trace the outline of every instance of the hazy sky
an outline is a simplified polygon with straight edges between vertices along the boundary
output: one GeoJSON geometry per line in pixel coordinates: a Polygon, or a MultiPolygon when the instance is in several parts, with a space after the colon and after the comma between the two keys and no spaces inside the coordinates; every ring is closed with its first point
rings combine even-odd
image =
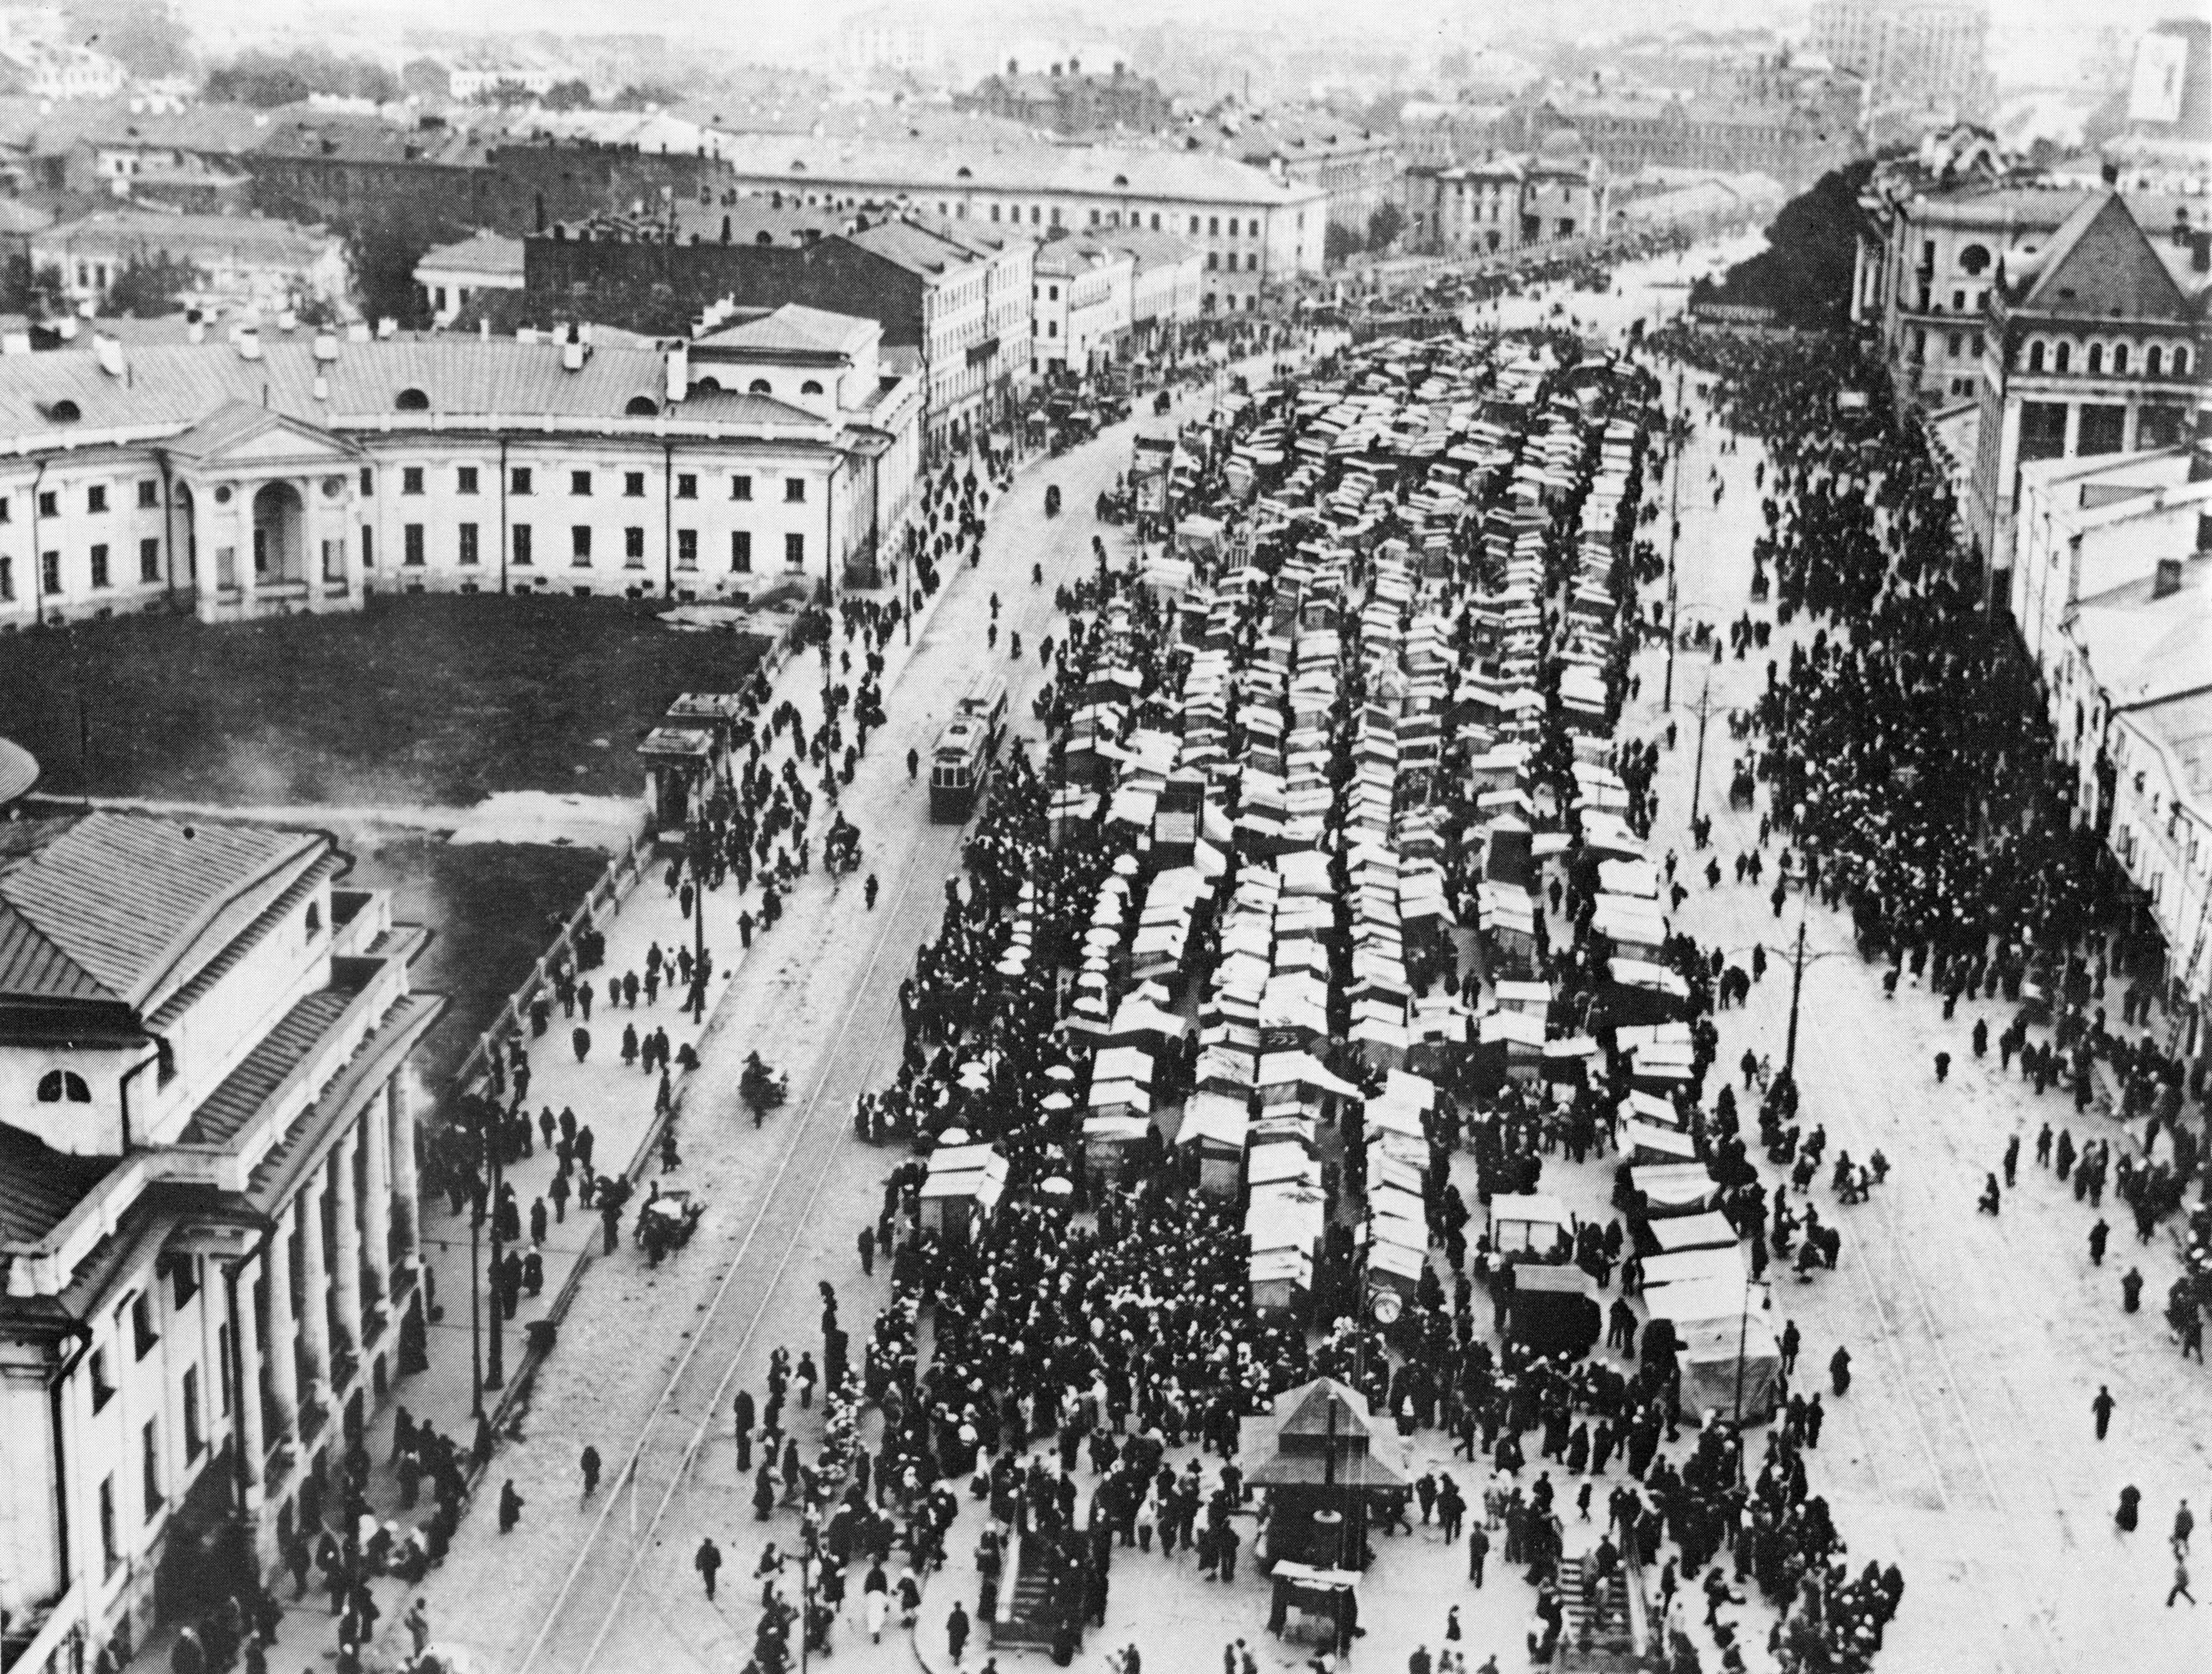
{"type": "MultiPolygon", "coordinates": [[[[1329,33],[1339,28],[1414,49],[1448,36],[1504,47],[1684,25],[1703,27],[1802,26],[1811,0],[1557,0],[1533,11],[1424,0],[1216,0],[1194,7],[1187,0],[821,0],[805,7],[732,6],[727,0],[665,0],[641,8],[633,0],[378,0],[341,6],[330,0],[179,0],[179,9],[210,37],[234,40],[320,26],[333,33],[394,37],[410,27],[493,33],[538,30],[563,33],[656,33],[672,38],[703,38],[769,63],[836,40],[848,18],[902,16],[980,46],[1048,33],[1097,39],[1161,22],[1238,29],[1303,27],[1329,33]]],[[[1993,58],[2005,79],[2064,82],[2084,40],[2102,28],[2133,34],[2161,17],[2203,9],[2208,0],[1990,0],[1993,58]]]]}

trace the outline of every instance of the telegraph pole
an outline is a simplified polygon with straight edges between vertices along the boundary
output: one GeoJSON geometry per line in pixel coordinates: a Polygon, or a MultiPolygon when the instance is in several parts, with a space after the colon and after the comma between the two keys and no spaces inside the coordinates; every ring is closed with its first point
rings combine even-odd
{"type": "Polygon", "coordinates": [[[1800,1002],[1805,956],[1806,923],[1802,913],[1795,949],[1792,989],[1785,1055],[1784,1074],[1793,1077],[1797,1040],[1800,1002]]]}
{"type": "Polygon", "coordinates": [[[1672,472],[1669,544],[1668,563],[1668,636],[1662,711],[1670,711],[1678,631],[1679,587],[1676,561],[1680,531],[1680,486],[1683,454],[1683,439],[1674,428],[1682,423],[1683,374],[1678,370],[1674,417],[1670,428],[1672,472]]]}
{"type": "Polygon", "coordinates": [[[1698,813],[1707,724],[1711,711],[1710,678],[1709,674],[1694,712],[1698,722],[1698,735],[1693,770],[1693,783],[1689,811],[1690,819],[1693,825],[1698,813]]]}
{"type": "Polygon", "coordinates": [[[486,1127],[489,1180],[490,1239],[489,1337],[486,1369],[483,1379],[483,1388],[499,1390],[504,1384],[503,1320],[505,1309],[505,1283],[500,1225],[500,1196],[502,1178],[501,1157],[506,1138],[503,1117],[495,1099],[486,1127]]]}

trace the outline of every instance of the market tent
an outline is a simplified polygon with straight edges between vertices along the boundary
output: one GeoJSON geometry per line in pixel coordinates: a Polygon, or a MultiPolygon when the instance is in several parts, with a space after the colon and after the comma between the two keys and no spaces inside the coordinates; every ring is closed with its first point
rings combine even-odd
{"type": "Polygon", "coordinates": [[[1735,1227],[1723,1216],[1715,1212],[1656,1220],[1650,1224],[1649,1233],[1661,1252],[1669,1254],[1703,1249],[1733,1249],[1741,1242],[1735,1227]]]}
{"type": "Polygon", "coordinates": [[[1547,1254],[1562,1238],[1571,1236],[1575,1219],[1559,1198],[1547,1193],[1495,1195],[1491,1204],[1491,1236],[1493,1248],[1502,1253],[1528,1250],[1547,1254]]]}
{"type": "Polygon", "coordinates": [[[1771,1417],[1780,1402],[1782,1358],[1774,1334],[1759,1312],[1728,1318],[1676,1324],[1682,1404],[1686,1411],[1729,1416],[1740,1410],[1746,1422],[1762,1422],[1771,1417]]]}
{"type": "Polygon", "coordinates": [[[1717,1199],[1719,1187],[1702,1165],[1634,1166],[1630,1175],[1631,1188],[1643,1194],[1646,1214],[1654,1219],[1698,1213],[1710,1208],[1717,1199]]]}
{"type": "MultiPolygon", "coordinates": [[[[1741,1287],[1746,1281],[1747,1273],[1741,1251],[1733,1244],[1723,1249],[1696,1249],[1652,1257],[1644,1262],[1646,1292],[1656,1290],[1672,1283],[1716,1279],[1741,1287]]],[[[1649,1305],[1656,1312],[1662,1305],[1656,1300],[1649,1305]]]]}
{"type": "Polygon", "coordinates": [[[1694,1163],[1697,1160],[1696,1142],[1687,1135],[1672,1128],[1632,1120],[1625,1124],[1620,1136],[1620,1147],[1629,1154],[1632,1163],[1680,1164],[1694,1163]]]}

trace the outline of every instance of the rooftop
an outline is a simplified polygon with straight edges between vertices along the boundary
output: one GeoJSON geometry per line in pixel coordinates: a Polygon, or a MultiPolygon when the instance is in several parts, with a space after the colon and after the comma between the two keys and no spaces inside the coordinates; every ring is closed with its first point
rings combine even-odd
{"type": "Polygon", "coordinates": [[[310,835],[239,825],[181,825],[150,816],[102,812],[86,816],[0,872],[0,994],[143,1004],[193,942],[246,892],[309,853],[321,839],[310,835]]]}
{"type": "Polygon", "coordinates": [[[2212,796],[2212,691],[2202,691],[2147,707],[2124,718],[2125,722],[2136,726],[2168,758],[2175,770],[2176,783],[2202,808],[2205,799],[2212,796]]]}
{"type": "Polygon", "coordinates": [[[55,1151],[31,1135],[0,1123],[0,1244],[37,1245],[76,1208],[117,1164],[114,1158],[77,1156],[55,1151]]]}
{"type": "Polygon", "coordinates": [[[178,257],[215,253],[264,261],[313,262],[339,240],[325,228],[304,227],[289,221],[243,216],[174,215],[149,210],[98,211],[72,222],[55,225],[36,236],[44,247],[64,241],[73,248],[92,248],[123,252],[163,252],[178,257]]]}
{"type": "Polygon", "coordinates": [[[848,186],[890,192],[966,192],[975,190],[1141,198],[1252,206],[1297,205],[1322,200],[1322,189],[1275,180],[1265,171],[1211,152],[1001,143],[966,144],[745,134],[727,137],[722,153],[739,177],[798,186],[848,186]]]}
{"type": "Polygon", "coordinates": [[[1135,253],[1115,240],[1083,236],[1049,240],[1040,247],[1034,265],[1036,274],[1071,276],[1127,261],[1133,269],[1136,265],[1135,253]]]}
{"type": "Polygon", "coordinates": [[[878,329],[875,322],[789,302],[742,325],[726,327],[697,340],[700,346],[772,352],[847,355],[857,352],[878,329]]]}
{"type": "MultiPolygon", "coordinates": [[[[261,358],[249,361],[227,342],[125,348],[129,379],[106,374],[92,354],[53,352],[9,357],[0,384],[0,436],[47,438],[50,446],[88,429],[193,425],[230,400],[266,405],[277,413],[320,426],[394,412],[401,391],[419,391],[428,404],[423,412],[477,418],[525,416],[589,420],[625,418],[630,402],[641,397],[659,404],[667,389],[665,356],[657,348],[598,347],[574,372],[565,369],[561,345],[453,336],[339,344],[336,360],[315,362],[309,332],[264,338],[261,358]],[[76,420],[58,418],[58,402],[75,404],[76,420]],[[326,381],[327,399],[319,399],[313,388],[319,374],[326,381]]],[[[737,424],[819,423],[817,417],[763,396],[696,392],[683,405],[686,418],[737,424]]]]}
{"type": "Polygon", "coordinates": [[[456,271],[501,274],[521,277],[526,265],[523,240],[482,232],[471,237],[427,251],[417,264],[417,271],[456,271]]]}
{"type": "Polygon", "coordinates": [[[2081,648],[2098,684],[2107,692],[2114,709],[2159,704],[2170,698],[2212,685],[2212,555],[2197,555],[2182,562],[2179,589],[2159,597],[2155,576],[2129,582],[2081,601],[2071,616],[2071,633],[2081,648]]]}

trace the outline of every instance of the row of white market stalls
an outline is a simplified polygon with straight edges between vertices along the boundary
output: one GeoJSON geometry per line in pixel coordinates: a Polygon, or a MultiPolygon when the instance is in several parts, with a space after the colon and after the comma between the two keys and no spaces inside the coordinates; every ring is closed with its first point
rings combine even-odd
{"type": "Polygon", "coordinates": [[[1643,1267],[1644,1300],[1655,1327],[1663,1321],[1676,1343],[1685,1410],[1701,1415],[1714,1412],[1760,1422],[1771,1415],[1780,1388],[1782,1355],[1767,1319],[1765,1296],[1752,1279],[1735,1227],[1719,1209],[1723,1194],[1668,1093],[1687,1075],[1688,1027],[1678,1024],[1618,1031],[1634,1067],[1632,1087],[1619,1114],[1620,1144],[1628,1165],[1630,1233],[1643,1267]]]}

